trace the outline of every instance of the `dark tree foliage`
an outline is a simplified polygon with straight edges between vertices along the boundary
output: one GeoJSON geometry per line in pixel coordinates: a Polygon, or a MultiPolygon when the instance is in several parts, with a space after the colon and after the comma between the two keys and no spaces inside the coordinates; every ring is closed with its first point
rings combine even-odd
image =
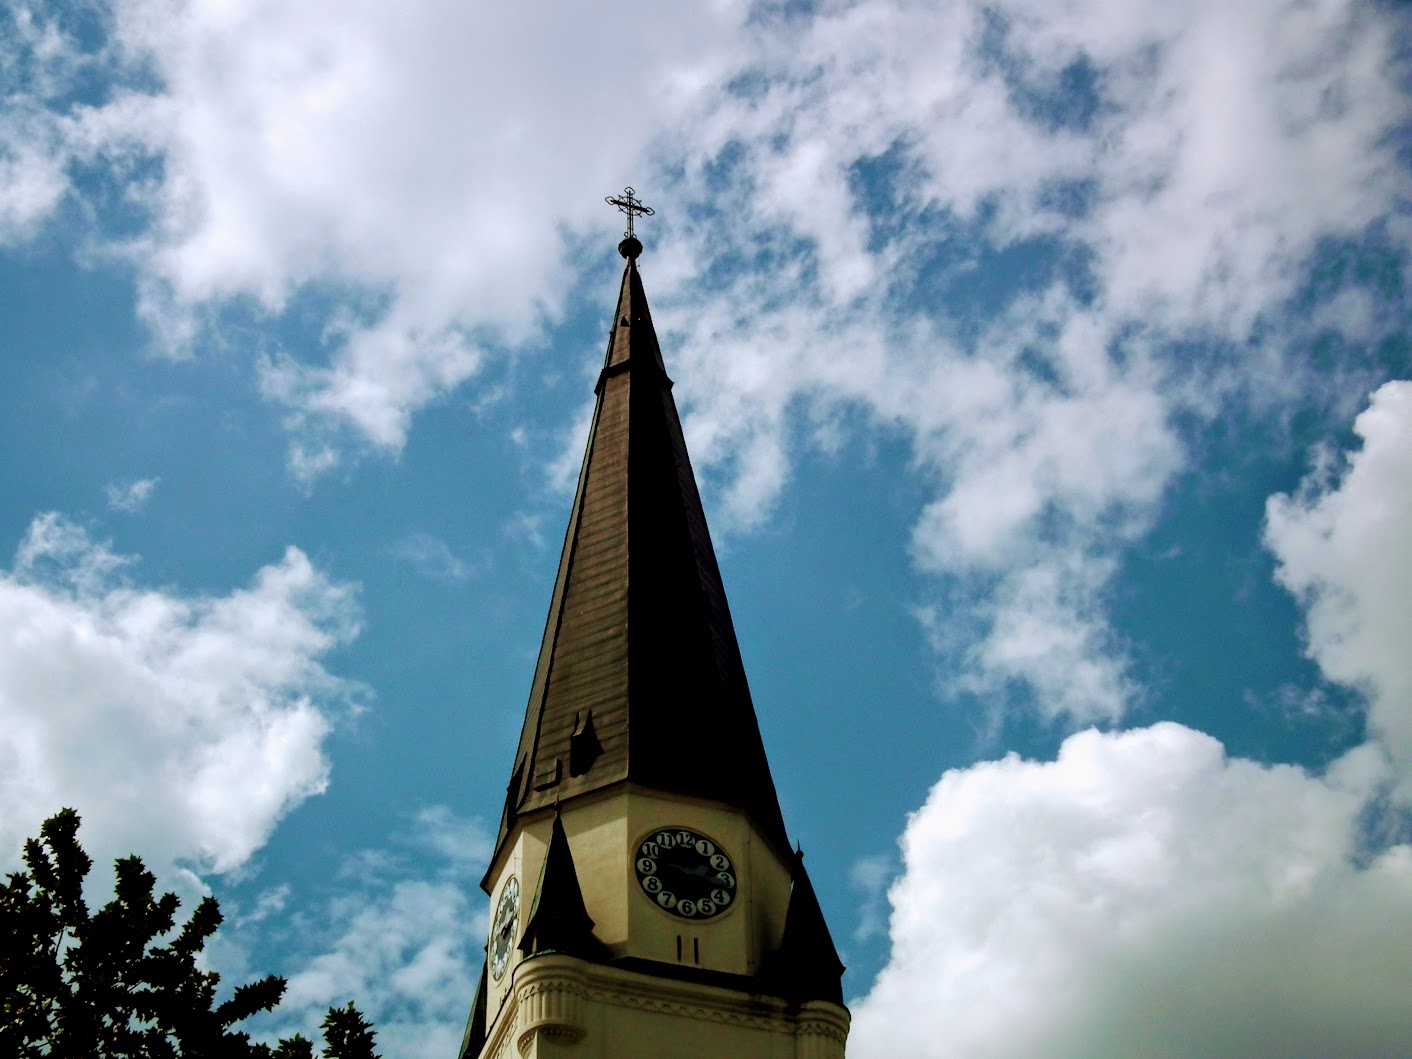
{"type": "MultiPolygon", "coordinates": [[[[314,1059],[313,1044],[298,1034],[271,1046],[253,1041],[233,1025],[258,1012],[273,1010],[283,995],[286,981],[274,975],[238,987],[228,1001],[214,1003],[219,976],[197,966],[204,947],[223,919],[216,900],[207,895],[172,938],[179,902],[175,894],[154,895],[155,878],[135,855],[117,860],[115,897],[95,914],[88,911],[81,887],[93,863],[77,842],[78,814],[66,808],[42,824],[40,837],[27,840],[23,857],[28,870],[10,874],[0,892],[0,1056],[10,1059],[49,1057],[87,1059],[314,1059]]],[[[330,1010],[323,1024],[325,1059],[376,1059],[373,1030],[352,1005],[330,1010]]]]}

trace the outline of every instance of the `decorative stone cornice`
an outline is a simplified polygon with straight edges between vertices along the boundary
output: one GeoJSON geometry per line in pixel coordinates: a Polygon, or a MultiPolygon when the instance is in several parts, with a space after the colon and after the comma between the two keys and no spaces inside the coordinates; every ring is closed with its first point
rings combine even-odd
{"type": "Polygon", "coordinates": [[[589,1023],[587,1005],[606,1005],[670,1015],[689,1020],[733,1026],[800,1038],[800,1055],[822,1059],[842,1056],[851,1018],[846,1008],[822,1000],[797,1005],[776,997],[663,978],[585,961],[558,953],[545,953],[528,958],[516,967],[508,1002],[499,1014],[483,1056],[487,1059],[509,1059],[513,1049],[526,1056],[537,1038],[568,1046],[584,1039],[589,1023]]]}
{"type": "Polygon", "coordinates": [[[521,1055],[526,1055],[537,1035],[561,1044],[572,1044],[582,1039],[586,1033],[582,1008],[589,991],[581,975],[582,961],[566,957],[555,958],[548,955],[528,960],[520,965],[522,973],[517,975],[514,992],[519,1031],[516,1036],[517,1047],[521,1055]]]}

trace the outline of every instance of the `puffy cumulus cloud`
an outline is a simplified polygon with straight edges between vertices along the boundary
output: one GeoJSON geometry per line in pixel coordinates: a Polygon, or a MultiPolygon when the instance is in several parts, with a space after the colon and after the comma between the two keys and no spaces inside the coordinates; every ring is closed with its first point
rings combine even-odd
{"type": "Polygon", "coordinates": [[[1171,723],[1114,734],[1086,731],[1067,739],[1054,762],[1025,762],[1015,755],[944,774],[902,835],[903,869],[889,892],[891,960],[855,1011],[852,1051],[859,1055],[1072,1056],[1258,1054],[1379,1056],[1403,1051],[1412,1023],[1401,994],[1412,970],[1412,943],[1389,925],[1412,917],[1412,845],[1377,845],[1367,825],[1390,789],[1407,799],[1412,751],[1412,673],[1406,653],[1405,602],[1412,587],[1406,528],[1412,520],[1412,383],[1392,382],[1380,387],[1353,426],[1363,444],[1342,460],[1326,448],[1296,494],[1273,496],[1267,504],[1266,542],[1278,559],[1277,577],[1305,607],[1309,652],[1329,678],[1367,691],[1369,740],[1315,775],[1295,767],[1228,758],[1216,739],[1171,723]]]}
{"type": "Polygon", "coordinates": [[[1391,751],[1401,771],[1400,798],[1412,802],[1412,654],[1409,650],[1408,600],[1412,598],[1412,397],[1412,383],[1401,381],[1382,385],[1353,425],[1363,445],[1337,467],[1326,454],[1323,467],[1307,476],[1297,494],[1273,496],[1267,503],[1266,543],[1278,558],[1277,578],[1304,606],[1308,651],[1329,679],[1367,691],[1369,731],[1391,751]]]}
{"type": "Polygon", "coordinates": [[[52,512],[34,520],[9,572],[0,573],[0,844],[10,858],[44,818],[64,805],[77,807],[85,822],[85,843],[99,864],[137,849],[159,871],[184,861],[212,871],[229,871],[249,858],[288,809],[326,786],[329,771],[322,747],[335,711],[358,695],[359,689],[325,670],[319,657],[356,635],[359,617],[353,588],[330,581],[295,547],[256,573],[249,586],[222,596],[183,597],[171,591],[137,587],[127,575],[133,563],[52,512]]]}
{"type": "Polygon", "coordinates": [[[336,887],[320,902],[301,894],[301,913],[286,916],[291,895],[285,887],[274,887],[236,918],[213,958],[234,978],[251,975],[252,954],[277,944],[291,947],[283,970],[289,987],[275,1016],[258,1019],[252,1030],[273,1038],[299,1031],[313,1039],[327,1008],[353,1000],[376,1027],[380,1052],[414,1059],[455,1056],[474,995],[488,923],[484,897],[467,880],[479,874],[491,852],[494,837],[482,820],[460,817],[444,805],[419,809],[406,834],[388,847],[360,851],[346,858],[336,887]]]}
{"type": "MultiPolygon", "coordinates": [[[[290,406],[298,434],[342,427],[375,446],[397,449],[405,438],[410,415],[475,374],[486,342],[522,342],[561,304],[571,279],[561,258],[584,229],[606,230],[613,222],[600,197],[630,179],[654,130],[674,125],[707,86],[720,82],[724,47],[743,18],[743,5],[725,2],[669,10],[646,2],[615,8],[610,19],[591,6],[548,3],[512,10],[431,0],[391,7],[373,2],[288,5],[259,0],[214,5],[151,0],[113,0],[105,12],[104,70],[117,84],[102,103],[24,94],[59,144],[52,156],[19,158],[27,181],[9,183],[0,208],[20,222],[49,210],[66,189],[65,165],[77,158],[114,174],[126,188],[107,212],[140,210],[146,226],[124,225],[121,249],[139,272],[143,311],[159,344],[181,354],[200,344],[203,325],[232,301],[280,314],[299,294],[313,292],[328,315],[322,350],[296,350],[263,366],[265,392],[290,406]],[[133,180],[133,159],[159,162],[133,180]]],[[[315,473],[329,461],[310,460],[308,440],[294,456],[301,470],[315,473]]],[[[33,66],[38,40],[23,50],[33,66]]]]}
{"type": "Polygon", "coordinates": [[[850,1055],[1026,1056],[1388,1055],[1402,1052],[1412,1028],[1404,993],[1412,968],[1412,942],[1395,925],[1412,917],[1412,846],[1367,851],[1360,842],[1360,815],[1386,769],[1376,749],[1360,747],[1323,775],[1227,757],[1217,740],[1179,725],[1167,723],[1111,735],[1090,730],[1069,737],[1053,762],[1025,761],[1016,756],[947,772],[909,822],[901,841],[904,871],[891,888],[891,958],[868,996],[855,1003],[850,1055]]]}

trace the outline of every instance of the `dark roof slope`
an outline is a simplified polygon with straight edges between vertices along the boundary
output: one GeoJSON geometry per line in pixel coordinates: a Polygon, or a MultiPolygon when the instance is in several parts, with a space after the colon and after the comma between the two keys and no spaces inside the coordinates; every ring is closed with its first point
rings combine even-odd
{"type": "Polygon", "coordinates": [[[636,261],[641,244],[627,239],[620,248],[627,261],[603,370],[596,387],[597,401],[500,828],[497,850],[517,816],[625,781],[740,807],[781,851],[789,847],[707,525],[636,261]]]}

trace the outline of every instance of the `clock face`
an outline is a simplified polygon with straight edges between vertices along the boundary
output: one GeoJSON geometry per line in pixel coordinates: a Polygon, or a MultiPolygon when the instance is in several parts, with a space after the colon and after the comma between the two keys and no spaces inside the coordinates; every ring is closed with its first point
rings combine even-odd
{"type": "Polygon", "coordinates": [[[640,842],[636,851],[635,868],[641,889],[663,910],[685,919],[707,919],[724,913],[735,900],[737,882],[734,865],[724,850],[712,840],[690,829],[671,827],[653,832],[640,842]]]}
{"type": "Polygon", "coordinates": [[[506,969],[515,940],[519,907],[519,883],[513,876],[505,883],[496,911],[490,935],[490,964],[493,978],[498,981],[506,969]]]}

